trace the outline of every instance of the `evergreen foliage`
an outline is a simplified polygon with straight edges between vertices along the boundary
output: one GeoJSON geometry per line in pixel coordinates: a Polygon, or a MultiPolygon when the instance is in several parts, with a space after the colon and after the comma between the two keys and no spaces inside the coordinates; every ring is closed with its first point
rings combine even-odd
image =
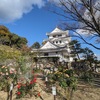
{"type": "Polygon", "coordinates": [[[22,49],[21,48],[23,45],[27,45],[27,39],[19,36],[17,34],[13,33],[10,32],[8,28],[2,25],[0,25],[0,44],[5,45],[12,47],[12,46],[18,49],[22,49]]]}

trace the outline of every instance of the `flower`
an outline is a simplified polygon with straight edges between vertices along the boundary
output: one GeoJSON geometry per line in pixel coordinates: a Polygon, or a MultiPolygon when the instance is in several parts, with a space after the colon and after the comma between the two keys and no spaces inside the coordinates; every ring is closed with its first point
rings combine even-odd
{"type": "Polygon", "coordinates": [[[22,93],[18,91],[17,94],[20,95],[22,93]]]}
{"type": "Polygon", "coordinates": [[[5,68],[5,66],[3,66],[0,68],[5,68]]]}
{"type": "Polygon", "coordinates": [[[10,71],[10,74],[13,74],[13,71],[10,71]]]}
{"type": "Polygon", "coordinates": [[[8,75],[8,72],[6,72],[6,75],[8,75]]]}
{"type": "Polygon", "coordinates": [[[36,80],[38,79],[34,78],[31,82],[30,80],[30,84],[36,83],[36,80]]]}
{"type": "Polygon", "coordinates": [[[18,85],[17,88],[20,89],[21,85],[18,85]]]}
{"type": "Polygon", "coordinates": [[[40,97],[41,96],[40,93],[40,91],[37,95],[40,97]]]}
{"type": "Polygon", "coordinates": [[[31,84],[33,84],[32,80],[30,83],[31,84]]]}
{"type": "Polygon", "coordinates": [[[33,81],[33,83],[36,83],[36,80],[38,79],[34,78],[33,81]]]}

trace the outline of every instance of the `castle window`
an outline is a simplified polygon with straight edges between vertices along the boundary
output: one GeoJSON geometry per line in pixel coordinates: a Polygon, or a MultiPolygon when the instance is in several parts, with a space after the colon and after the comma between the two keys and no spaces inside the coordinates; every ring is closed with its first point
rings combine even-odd
{"type": "Polygon", "coordinates": [[[52,36],[55,37],[56,37],[56,35],[52,36]]]}
{"type": "Polygon", "coordinates": [[[44,56],[48,56],[48,53],[44,53],[44,56]]]}
{"type": "Polygon", "coordinates": [[[58,35],[58,37],[61,37],[63,35],[58,35]]]}
{"type": "Polygon", "coordinates": [[[55,42],[58,43],[58,41],[55,42]]]}
{"type": "Polygon", "coordinates": [[[62,41],[59,41],[59,43],[62,43],[62,41]]]}

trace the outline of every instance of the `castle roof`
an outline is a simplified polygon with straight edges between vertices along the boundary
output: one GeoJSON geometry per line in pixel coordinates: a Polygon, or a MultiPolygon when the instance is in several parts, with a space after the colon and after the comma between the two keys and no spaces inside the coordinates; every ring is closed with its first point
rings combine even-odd
{"type": "Polygon", "coordinates": [[[61,32],[63,32],[63,30],[62,30],[57,27],[50,33],[61,32]]]}
{"type": "Polygon", "coordinates": [[[60,34],[67,32],[60,29],[57,27],[52,31],[53,32],[47,33],[45,34],[47,35],[60,34]]]}
{"type": "Polygon", "coordinates": [[[54,44],[49,41],[39,49],[54,49],[58,48],[58,46],[54,44]]]}

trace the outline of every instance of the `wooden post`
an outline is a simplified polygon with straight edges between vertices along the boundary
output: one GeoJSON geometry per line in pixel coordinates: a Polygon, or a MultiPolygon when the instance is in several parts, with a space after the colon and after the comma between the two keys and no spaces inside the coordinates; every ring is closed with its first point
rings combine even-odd
{"type": "Polygon", "coordinates": [[[56,100],[56,96],[54,94],[54,100],[56,100]]]}
{"type": "Polygon", "coordinates": [[[45,100],[41,97],[40,95],[41,100],[45,100]]]}

